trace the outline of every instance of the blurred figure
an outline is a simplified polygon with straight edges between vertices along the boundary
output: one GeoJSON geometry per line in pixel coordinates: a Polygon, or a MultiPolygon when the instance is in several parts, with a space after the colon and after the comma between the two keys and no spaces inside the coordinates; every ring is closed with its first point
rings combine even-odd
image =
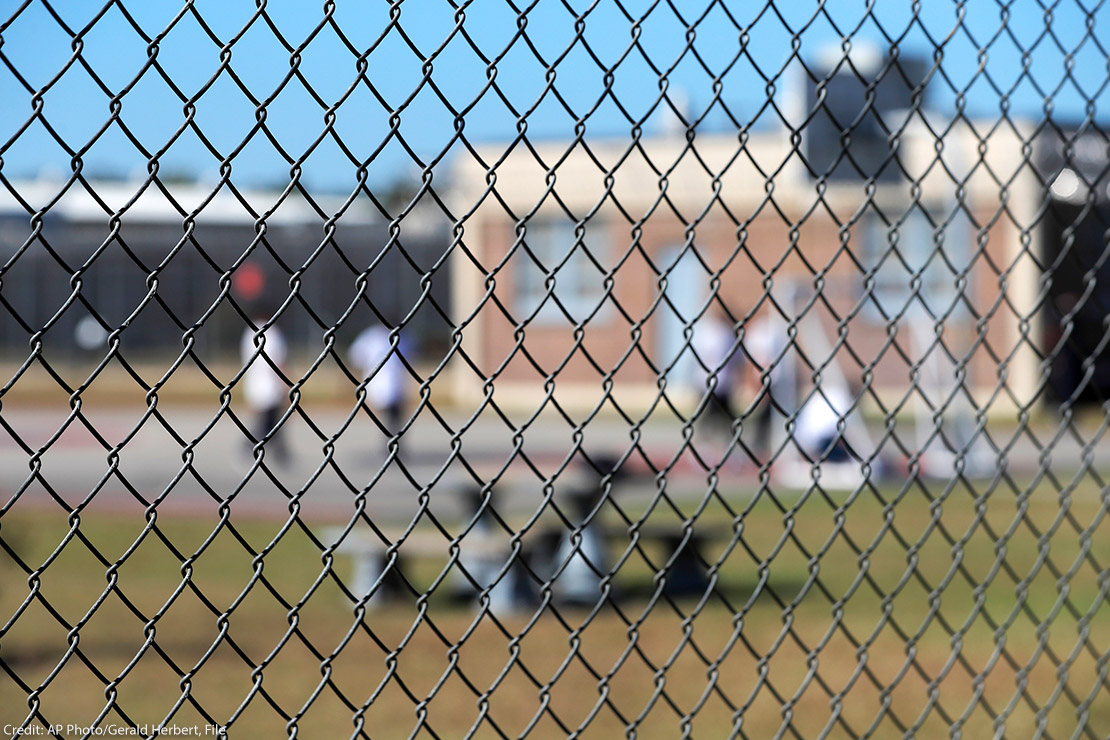
{"type": "Polygon", "coordinates": [[[558,603],[576,606],[589,607],[596,605],[603,595],[601,586],[603,574],[607,574],[609,567],[606,541],[602,526],[597,517],[589,518],[599,500],[599,493],[595,490],[575,491],[568,499],[568,507],[574,529],[566,531],[561,538],[554,560],[556,567],[562,568],[553,582],[552,591],[558,603]]]}
{"type": "Polygon", "coordinates": [[[735,345],[736,335],[733,325],[727,321],[725,311],[719,303],[715,303],[694,323],[691,346],[696,356],[695,370],[693,374],[694,392],[699,396],[703,396],[712,384],[710,397],[702,416],[707,426],[720,429],[730,436],[734,421],[738,418],[733,399],[743,367],[743,355],[735,345]]]}
{"type": "Polygon", "coordinates": [[[274,324],[262,329],[270,319],[264,312],[259,312],[252,318],[258,331],[249,326],[243,331],[240,348],[242,364],[247,367],[243,380],[245,401],[254,414],[255,422],[252,431],[254,439],[251,448],[266,438],[265,449],[271,453],[278,464],[288,464],[289,456],[281,430],[276,427],[282,412],[282,407],[287,401],[287,384],[283,377],[287,353],[287,346],[283,332],[274,324]]]}
{"type": "Polygon", "coordinates": [[[392,348],[389,330],[379,323],[374,323],[361,332],[350,347],[349,358],[352,364],[366,381],[366,399],[391,436],[398,434],[402,426],[404,409],[404,382],[405,368],[402,359],[402,347],[400,342],[396,351],[392,348]]]}
{"type": "Polygon", "coordinates": [[[508,545],[509,536],[498,522],[494,510],[494,493],[490,490],[488,502],[480,487],[469,487],[460,492],[464,518],[473,522],[471,529],[459,538],[458,569],[453,572],[452,594],[455,601],[476,602],[484,591],[487,595],[489,608],[497,615],[526,610],[536,602],[526,565],[513,553],[508,545]],[[504,573],[506,562],[511,559],[512,563],[504,573]]]}
{"type": "MultiPolygon", "coordinates": [[[[815,465],[787,465],[778,467],[776,477],[781,484],[800,489],[809,488],[817,479],[824,490],[853,490],[864,484],[865,477],[860,455],[848,438],[852,436],[857,438],[857,442],[864,443],[859,437],[861,421],[858,416],[858,409],[853,409],[852,390],[842,382],[834,381],[818,385],[797,414],[794,439],[808,462],[815,465]],[[854,426],[857,433],[851,433],[854,426]]],[[[882,476],[883,472],[879,461],[874,461],[867,475],[882,476]]]]}
{"type": "Polygon", "coordinates": [[[552,594],[558,603],[574,606],[593,607],[604,597],[603,579],[609,577],[611,568],[607,535],[598,508],[604,497],[612,492],[612,487],[627,477],[624,469],[618,466],[619,460],[608,455],[595,455],[593,462],[584,466],[582,484],[571,488],[565,495],[565,506],[571,528],[562,532],[553,560],[549,568],[540,568],[541,572],[557,573],[552,583],[552,594]],[[601,485],[606,476],[610,476],[608,487],[601,485]]]}
{"type": "Polygon", "coordinates": [[[468,487],[459,493],[464,518],[474,520],[471,529],[460,539],[458,562],[460,569],[454,572],[453,594],[456,600],[470,600],[482,590],[488,588],[495,582],[504,562],[503,553],[494,552],[486,545],[497,536],[497,525],[493,512],[493,491],[489,493],[488,505],[480,487],[468,487]]]}
{"type": "Polygon", "coordinates": [[[843,422],[846,426],[852,403],[848,390],[837,383],[830,383],[816,388],[797,415],[797,425],[794,438],[806,455],[813,460],[824,460],[831,463],[852,462],[853,454],[839,427],[843,422]]]}
{"type": "Polygon", "coordinates": [[[746,330],[744,346],[753,363],[749,373],[749,391],[752,399],[758,399],[755,414],[755,438],[753,447],[761,462],[767,460],[772,452],[772,422],[776,415],[792,413],[794,401],[794,370],[788,365],[786,325],[778,316],[767,313],[750,324],[746,330]]]}

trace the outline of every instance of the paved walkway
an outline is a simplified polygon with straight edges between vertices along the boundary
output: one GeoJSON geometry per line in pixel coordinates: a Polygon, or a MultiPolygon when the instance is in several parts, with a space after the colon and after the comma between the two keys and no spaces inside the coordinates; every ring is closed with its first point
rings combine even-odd
{"type": "MultiPolygon", "coordinates": [[[[457,492],[467,484],[500,476],[501,510],[526,516],[537,509],[546,495],[544,480],[554,480],[555,489],[577,485],[583,467],[574,450],[579,445],[591,455],[622,456],[637,439],[644,454],[634,453],[628,464],[633,472],[650,473],[645,454],[657,468],[671,467],[663,485],[675,497],[701,496],[708,489],[707,473],[689,452],[675,458],[684,438],[681,422],[657,413],[634,434],[626,422],[611,415],[597,416],[578,436],[572,424],[553,414],[534,421],[518,435],[497,415],[488,411],[470,423],[457,413],[442,422],[423,412],[406,435],[400,459],[386,464],[386,438],[363,413],[349,420],[345,411],[331,404],[304,409],[315,428],[298,415],[290,419],[285,437],[293,458],[287,465],[254,465],[245,436],[229,414],[216,416],[219,408],[194,405],[159,406],[160,420],[139,407],[85,407],[84,416],[103,442],[77,418],[59,435],[69,410],[64,407],[4,407],[0,415],[8,431],[0,431],[0,506],[17,496],[16,506],[54,506],[52,492],[72,506],[87,500],[89,509],[142,513],[143,503],[161,497],[159,511],[186,511],[215,515],[222,501],[230,499],[231,510],[239,515],[286,516],[290,497],[297,497],[302,515],[315,520],[343,521],[362,503],[374,518],[398,523],[408,521],[419,508],[424,493],[432,510],[443,517],[458,513],[457,492]],[[32,450],[46,449],[36,458],[13,439],[12,431],[32,450]],[[32,462],[42,478],[29,481],[32,462]],[[120,445],[117,460],[106,448],[120,445]]],[[[756,467],[734,455],[723,467],[718,489],[730,496],[749,496],[758,486],[756,467]]],[[[1085,452],[1082,441],[1068,435],[1052,449],[1052,469],[1063,477],[1077,468],[1085,452]]],[[[1016,476],[1038,469],[1040,453],[1030,437],[1021,434],[1006,466],[1016,476]]],[[[622,496],[647,500],[655,495],[659,482],[649,477],[622,488],[622,496]]],[[[721,444],[697,437],[698,451],[720,460],[721,444]]],[[[1013,431],[998,430],[994,438],[1006,443],[1013,438],[1013,431]]],[[[1089,451],[1096,461],[1110,448],[1103,444],[1089,451]]],[[[993,472],[998,457],[987,451],[986,469],[993,472]]],[[[772,490],[781,494],[786,486],[772,482],[772,490]]]]}

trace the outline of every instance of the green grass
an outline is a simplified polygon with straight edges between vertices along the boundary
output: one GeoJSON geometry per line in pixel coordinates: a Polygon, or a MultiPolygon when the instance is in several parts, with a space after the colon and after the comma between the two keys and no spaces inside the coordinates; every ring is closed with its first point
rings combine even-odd
{"type": "MultiPolygon", "coordinates": [[[[160,513],[154,532],[137,516],[89,512],[71,529],[61,511],[17,505],[0,518],[0,622],[0,725],[23,722],[33,704],[49,723],[89,725],[104,711],[106,724],[159,724],[170,715],[178,727],[232,722],[231,737],[284,737],[294,716],[298,737],[349,738],[359,725],[369,737],[461,737],[477,723],[477,737],[560,737],[586,723],[585,737],[620,737],[634,724],[637,738],[726,737],[735,729],[752,738],[816,735],[831,726],[829,737],[898,737],[914,726],[919,738],[948,737],[954,724],[968,737],[990,736],[1003,723],[1008,737],[1032,737],[1042,725],[1054,737],[1071,736],[1084,722],[1090,737],[1110,735],[1110,689],[1101,681],[1098,660],[1110,653],[1110,606],[1106,599],[1110,544],[1100,491],[1087,481],[1064,497],[1044,482],[1027,495],[1022,489],[924,485],[847,494],[747,498],[727,493],[702,507],[695,526],[717,534],[737,531],[739,539],[710,538],[703,549],[719,580],[705,602],[654,598],[654,568],[666,557],[656,542],[617,539],[612,556],[627,555],[613,582],[623,598],[594,615],[580,609],[493,618],[434,594],[425,602],[405,601],[362,613],[345,597],[300,524],[230,517],[231,527],[210,519],[160,513]],[[31,580],[9,551],[36,574],[31,580]]],[[[679,511],[626,507],[625,514],[650,526],[673,527],[699,509],[698,500],[683,500],[679,511]]],[[[440,574],[446,558],[414,560],[406,575],[422,590],[440,574]]],[[[351,562],[340,556],[333,575],[349,582],[351,562]]],[[[605,520],[618,526],[622,518],[608,508],[605,520]]]]}

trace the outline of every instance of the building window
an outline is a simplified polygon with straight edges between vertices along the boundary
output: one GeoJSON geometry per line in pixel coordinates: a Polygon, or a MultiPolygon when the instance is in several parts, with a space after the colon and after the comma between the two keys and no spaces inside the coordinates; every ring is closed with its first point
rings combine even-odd
{"type": "Polygon", "coordinates": [[[534,316],[534,321],[542,323],[582,322],[590,318],[604,317],[609,307],[607,302],[598,310],[605,292],[606,267],[610,250],[606,222],[590,219],[581,230],[576,223],[567,219],[544,219],[528,220],[523,238],[511,260],[514,291],[514,318],[519,322],[534,316]]]}
{"type": "Polygon", "coordinates": [[[869,212],[860,223],[864,267],[874,276],[874,288],[868,303],[868,313],[873,320],[883,323],[901,314],[912,319],[919,313],[936,317],[946,315],[957,296],[957,275],[967,270],[972,234],[967,214],[960,208],[954,214],[930,211],[928,215],[917,207],[902,216],[900,223],[888,225],[877,213],[869,212]]]}

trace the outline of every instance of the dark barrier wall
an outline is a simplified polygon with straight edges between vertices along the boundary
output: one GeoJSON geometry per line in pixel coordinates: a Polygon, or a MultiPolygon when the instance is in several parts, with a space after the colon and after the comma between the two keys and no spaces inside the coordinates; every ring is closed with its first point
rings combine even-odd
{"type": "MultiPolygon", "coordinates": [[[[179,225],[128,221],[84,269],[80,269],[103,244],[110,233],[106,224],[47,219],[40,235],[6,274],[0,316],[0,345],[25,350],[35,333],[50,324],[40,337],[53,356],[101,356],[108,331],[126,325],[119,335],[122,349],[131,354],[176,352],[182,348],[182,333],[205,314],[221,295],[221,276],[233,267],[257,237],[251,224],[199,224],[190,238],[175,251],[184,233],[179,225]],[[147,275],[164,263],[157,275],[156,296],[143,304],[152,287],[147,275]],[[98,328],[87,307],[91,307],[111,329],[98,328]]],[[[397,322],[419,302],[422,277],[445,250],[446,230],[429,229],[417,236],[401,235],[406,255],[390,244],[387,223],[379,222],[361,226],[341,226],[323,249],[304,266],[323,239],[321,226],[268,225],[264,239],[253,247],[242,272],[260,270],[264,283],[260,297],[245,294],[236,280],[232,294],[243,313],[276,309],[291,292],[290,283],[296,273],[299,290],[279,322],[294,345],[320,351],[323,333],[335,326],[338,344],[345,345],[378,313],[389,323],[397,322]],[[361,295],[358,288],[364,270],[368,285],[361,295]]],[[[432,301],[423,302],[406,328],[406,337],[421,352],[444,347],[450,329],[436,307],[448,309],[449,277],[446,264],[428,279],[432,301]]],[[[235,307],[225,301],[195,334],[198,351],[207,354],[235,354],[243,325],[235,307]]],[[[10,257],[31,234],[29,219],[11,215],[0,220],[0,249],[10,257]]]]}

